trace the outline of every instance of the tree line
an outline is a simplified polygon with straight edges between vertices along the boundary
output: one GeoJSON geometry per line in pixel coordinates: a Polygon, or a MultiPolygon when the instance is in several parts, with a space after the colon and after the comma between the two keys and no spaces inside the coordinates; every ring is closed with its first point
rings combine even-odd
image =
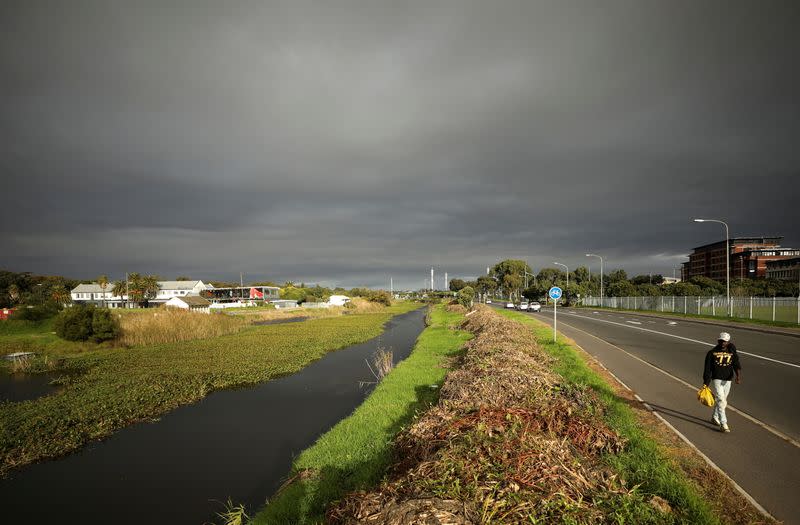
{"type": "MultiPolygon", "coordinates": [[[[524,260],[507,259],[490,268],[490,273],[473,280],[454,278],[449,283],[450,290],[456,292],[466,287],[472,287],[477,293],[487,296],[498,296],[512,300],[519,300],[523,297],[532,300],[543,300],[552,286],[560,286],[564,291],[564,302],[572,302],[581,297],[600,297],[601,285],[599,272],[591,273],[588,267],[581,266],[568,273],[559,268],[542,268],[536,274],[524,260]]],[[[629,278],[625,269],[616,269],[603,275],[603,292],[606,297],[647,296],[709,296],[726,294],[726,284],[706,277],[694,277],[689,280],[675,283],[666,283],[662,274],[639,275],[629,278]]],[[[800,291],[796,282],[766,279],[731,279],[731,296],[797,297],[800,291]]]]}

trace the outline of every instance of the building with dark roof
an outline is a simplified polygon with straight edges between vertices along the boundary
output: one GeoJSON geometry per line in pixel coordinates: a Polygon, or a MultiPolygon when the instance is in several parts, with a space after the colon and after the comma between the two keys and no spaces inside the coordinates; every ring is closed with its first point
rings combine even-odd
{"type": "Polygon", "coordinates": [[[789,258],[768,261],[766,264],[766,275],[767,279],[786,280],[796,282],[800,282],[800,257],[795,257],[789,258]]]}

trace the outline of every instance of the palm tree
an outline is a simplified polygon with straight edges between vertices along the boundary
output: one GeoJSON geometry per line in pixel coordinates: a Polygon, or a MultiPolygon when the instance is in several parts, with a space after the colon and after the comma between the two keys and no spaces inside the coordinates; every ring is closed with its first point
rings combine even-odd
{"type": "MultiPolygon", "coordinates": [[[[112,286],[112,295],[116,296],[121,298],[127,294],[127,282],[122,280],[118,281],[115,281],[112,286]]],[[[126,299],[127,302],[127,296],[126,299]]]]}
{"type": "Polygon", "coordinates": [[[105,275],[100,275],[97,280],[98,284],[102,291],[102,306],[105,307],[106,305],[105,297],[106,289],[109,283],[108,277],[105,275]]]}
{"type": "Polygon", "coordinates": [[[140,278],[140,288],[142,292],[142,296],[145,303],[150,299],[156,298],[160,289],[160,285],[158,283],[158,278],[153,275],[148,275],[140,278]]]}
{"type": "Polygon", "coordinates": [[[72,298],[69,292],[66,287],[61,284],[56,284],[51,289],[51,295],[54,301],[63,306],[72,298]]]}
{"type": "Polygon", "coordinates": [[[18,301],[20,297],[20,291],[19,287],[15,284],[11,284],[8,288],[8,294],[12,303],[14,303],[18,301]]]}

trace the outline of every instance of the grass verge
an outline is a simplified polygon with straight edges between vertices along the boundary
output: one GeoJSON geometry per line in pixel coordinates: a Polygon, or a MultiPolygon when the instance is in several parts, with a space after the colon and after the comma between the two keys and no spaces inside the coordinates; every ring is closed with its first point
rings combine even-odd
{"type": "Polygon", "coordinates": [[[597,372],[589,366],[579,350],[566,338],[560,335],[555,343],[552,339],[552,327],[519,312],[501,311],[503,315],[530,327],[538,344],[556,360],[555,371],[571,384],[588,387],[598,394],[606,407],[604,414],[607,424],[627,440],[628,444],[622,452],[604,456],[607,463],[632,485],[638,485],[640,492],[664,497],[673,508],[681,509],[684,518],[676,521],[690,523],[765,523],[770,522],[729,488],[728,482],[704,463],[676,437],[664,435],[654,417],[643,409],[640,414],[631,409],[632,404],[639,405],[632,399],[626,399],[597,372]]]}
{"type": "MultiPolygon", "coordinates": [[[[59,456],[71,452],[90,440],[107,437],[113,432],[130,424],[155,418],[179,406],[197,401],[213,390],[253,384],[296,372],[328,352],[366,341],[380,334],[385,323],[394,315],[418,308],[419,304],[401,303],[376,314],[350,315],[298,323],[248,327],[237,333],[208,339],[125,348],[95,347],[70,357],[71,367],[83,369],[85,373],[69,377],[59,393],[29,401],[0,403],[0,475],[6,474],[9,470],[35,461],[59,456]]],[[[0,338],[0,350],[4,350],[4,338],[0,338]]],[[[8,334],[13,339],[20,334],[8,334]]]]}
{"type": "Polygon", "coordinates": [[[327,505],[351,491],[369,488],[380,481],[392,459],[392,440],[404,424],[408,423],[416,413],[427,408],[438,399],[438,388],[431,388],[432,384],[441,385],[447,371],[443,365],[448,357],[455,356],[470,337],[467,333],[452,328],[463,318],[463,314],[446,311],[444,306],[436,306],[430,313],[430,325],[420,336],[410,356],[398,365],[375,389],[362,405],[355,410],[352,415],[340,422],[297,458],[292,469],[291,480],[252,521],[256,524],[293,524],[322,522],[327,505]]]}
{"type": "Polygon", "coordinates": [[[581,307],[574,307],[584,310],[598,310],[618,312],[633,313],[655,314],[665,317],[684,318],[722,322],[731,322],[743,324],[755,324],[765,326],[769,326],[786,328],[790,328],[800,333],[800,327],[796,322],[778,321],[737,317],[729,317],[715,316],[674,312],[662,312],[658,310],[632,310],[603,307],[596,307],[585,306],[581,307]]]}

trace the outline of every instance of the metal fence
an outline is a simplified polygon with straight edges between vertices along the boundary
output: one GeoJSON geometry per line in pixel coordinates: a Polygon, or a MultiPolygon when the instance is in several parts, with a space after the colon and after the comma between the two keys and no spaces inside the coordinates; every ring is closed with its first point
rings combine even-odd
{"type": "Polygon", "coordinates": [[[726,317],[730,316],[740,318],[788,322],[800,324],[800,298],[790,297],[731,297],[729,304],[726,296],[699,297],[695,296],[644,296],[642,297],[604,297],[601,302],[600,297],[586,297],[581,301],[584,306],[606,307],[619,309],[694,314],[707,316],[726,317]]]}

